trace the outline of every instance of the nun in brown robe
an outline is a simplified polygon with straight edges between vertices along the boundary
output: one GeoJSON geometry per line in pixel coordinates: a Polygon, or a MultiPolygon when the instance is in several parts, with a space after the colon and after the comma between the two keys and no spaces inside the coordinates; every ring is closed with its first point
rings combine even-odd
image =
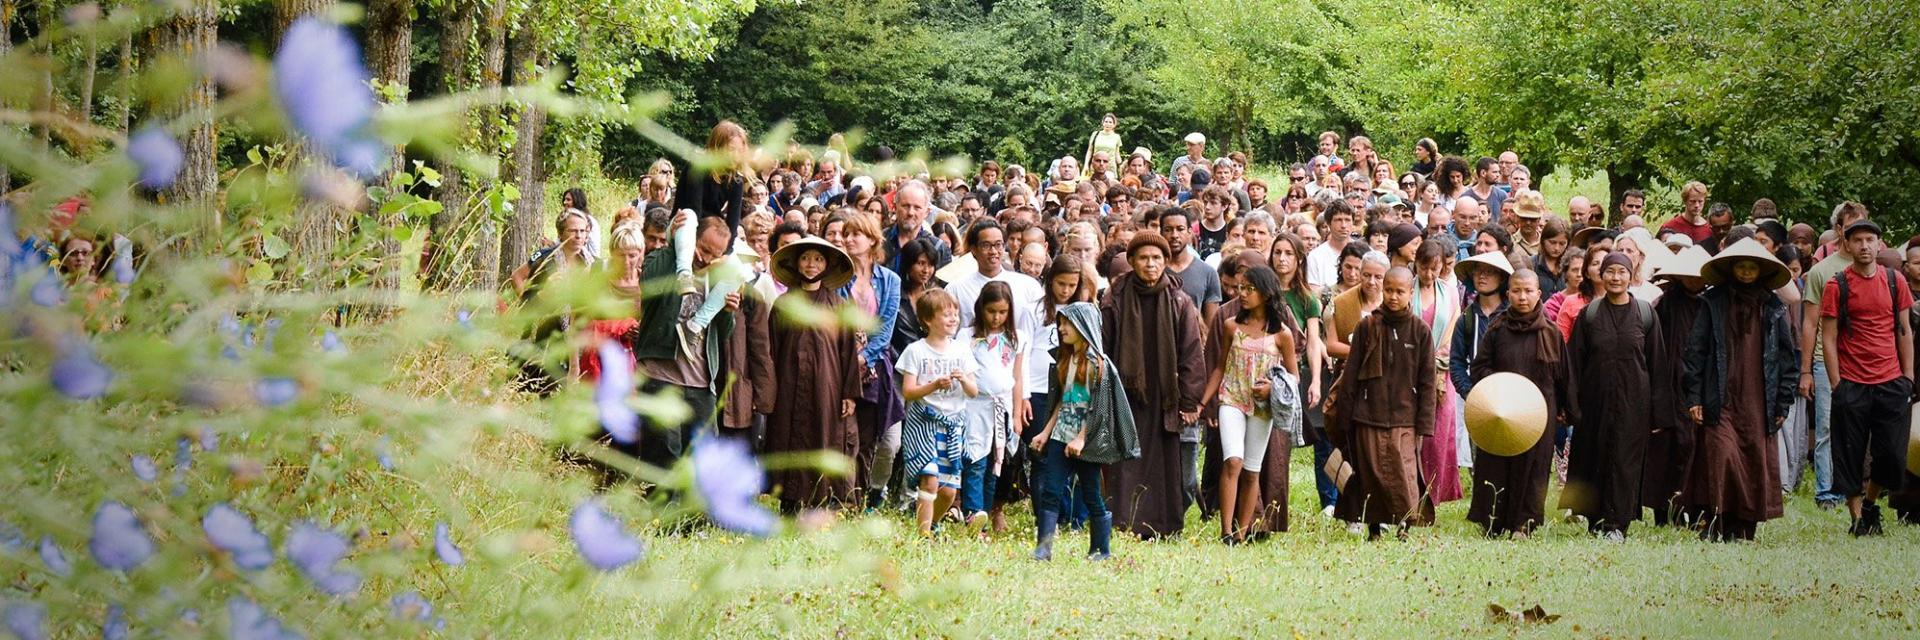
{"type": "Polygon", "coordinates": [[[1386,525],[1406,526],[1431,522],[1430,502],[1424,499],[1425,484],[1420,475],[1418,448],[1421,439],[1432,437],[1437,403],[1437,377],[1430,329],[1409,309],[1413,274],[1401,266],[1386,274],[1381,309],[1360,322],[1351,343],[1352,350],[1337,385],[1336,409],[1328,416],[1329,434],[1353,470],[1352,476],[1341,490],[1334,514],[1340,519],[1369,525],[1369,539],[1378,538],[1386,525]]]}
{"type": "MultiPolygon", "coordinates": [[[[1564,409],[1573,429],[1565,487],[1559,505],[1586,519],[1591,532],[1622,540],[1630,524],[1641,516],[1640,491],[1652,418],[1651,373],[1662,338],[1650,304],[1627,295],[1624,303],[1613,302],[1613,291],[1595,299],[1577,315],[1568,345],[1570,377],[1564,409]]],[[[1622,253],[1611,253],[1605,258],[1602,271],[1618,266],[1633,270],[1632,261],[1622,253]]]]}
{"type": "MultiPolygon", "coordinates": [[[[1567,380],[1567,361],[1563,352],[1564,341],[1557,327],[1542,314],[1539,299],[1539,277],[1531,270],[1522,268],[1513,275],[1509,296],[1513,304],[1487,329],[1471,365],[1474,381],[1502,372],[1517,373],[1532,382],[1544,397],[1547,416],[1558,415],[1567,380]],[[1523,297],[1529,289],[1533,296],[1523,313],[1523,297]]],[[[1485,535],[1495,537],[1510,533],[1525,536],[1545,520],[1545,502],[1553,466],[1554,439],[1543,435],[1534,447],[1516,456],[1500,456],[1475,448],[1468,521],[1480,524],[1485,535]]]]}
{"type": "Polygon", "coordinates": [[[1690,336],[1684,360],[1683,387],[1690,415],[1700,426],[1680,504],[1703,519],[1702,537],[1713,540],[1752,540],[1758,523],[1783,516],[1777,437],[1797,394],[1799,350],[1787,321],[1785,305],[1771,290],[1788,279],[1786,268],[1751,240],[1743,240],[1722,251],[1702,272],[1708,281],[1718,285],[1703,294],[1704,309],[1690,336]],[[1749,278],[1745,283],[1738,277],[1744,267],[1749,278]]]}
{"type": "MultiPolygon", "coordinates": [[[[1654,524],[1662,526],[1691,519],[1676,517],[1680,509],[1677,499],[1683,488],[1696,440],[1696,427],[1686,413],[1689,404],[1684,401],[1679,366],[1659,366],[1652,371],[1652,428],[1649,439],[1641,492],[1641,505],[1653,512],[1654,524]]],[[[1656,279],[1667,276],[1668,280],[1659,287],[1664,291],[1654,304],[1655,321],[1660,327],[1662,337],[1661,352],[1676,357],[1684,353],[1702,307],[1699,278],[1695,275],[1661,273],[1655,275],[1656,279]]],[[[1662,358],[1660,362],[1671,362],[1671,358],[1662,358]]]]}
{"type": "MultiPolygon", "coordinates": [[[[861,396],[863,366],[853,330],[817,316],[819,310],[834,310],[845,302],[835,291],[852,276],[852,263],[844,252],[812,236],[784,245],[772,260],[770,272],[790,289],[776,300],[770,340],[775,371],[802,372],[776,388],[773,413],[767,418],[766,449],[768,453],[829,451],[854,458],[858,455],[858,429],[851,412],[852,402],[861,396]],[[801,253],[818,250],[828,257],[828,270],[811,283],[799,275],[796,263],[801,253]]],[[[854,496],[854,481],[850,475],[830,475],[809,467],[769,472],[769,482],[785,511],[792,512],[802,507],[850,505],[854,496]]]]}
{"type": "Polygon", "coordinates": [[[1163,266],[1171,251],[1163,237],[1153,233],[1139,233],[1129,245],[1127,253],[1134,270],[1114,280],[1101,304],[1102,330],[1108,354],[1117,366],[1139,433],[1141,457],[1107,466],[1102,484],[1114,524],[1145,539],[1179,534],[1184,524],[1183,465],[1189,462],[1181,455],[1179,438],[1184,414],[1198,416],[1206,379],[1199,311],[1163,266]],[[1157,267],[1142,268],[1143,256],[1159,249],[1158,276],[1150,272],[1157,267]]]}

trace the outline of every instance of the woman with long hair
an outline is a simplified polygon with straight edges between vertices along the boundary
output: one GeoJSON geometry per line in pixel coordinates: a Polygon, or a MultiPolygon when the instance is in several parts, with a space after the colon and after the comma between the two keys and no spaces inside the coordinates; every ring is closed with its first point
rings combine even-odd
{"type": "Polygon", "coordinates": [[[1454,201],[1466,194],[1469,189],[1469,183],[1472,172],[1469,165],[1463,158],[1456,156],[1444,156],[1430,178],[1438,188],[1439,192],[1436,205],[1451,212],[1454,201]]]}
{"type": "Polygon", "coordinates": [[[1103,115],[1099,129],[1090,136],[1086,150],[1083,156],[1081,166],[1086,167],[1092,172],[1092,157],[1097,152],[1106,152],[1108,158],[1118,158],[1122,157],[1121,147],[1122,143],[1121,137],[1117,132],[1117,117],[1110,112],[1103,115]]]}
{"type": "MultiPolygon", "coordinates": [[[[1236,314],[1225,323],[1223,352],[1206,385],[1210,395],[1217,393],[1220,401],[1218,424],[1223,463],[1218,477],[1222,540],[1229,545],[1244,542],[1260,502],[1262,469],[1270,455],[1269,446],[1274,435],[1268,398],[1273,391],[1270,371],[1281,367],[1298,376],[1295,329],[1279,278],[1271,267],[1256,265],[1242,274],[1236,314]]],[[[1289,441],[1274,461],[1283,467],[1293,442],[1289,433],[1279,435],[1289,441]]],[[[1285,495],[1273,497],[1284,502],[1285,495]]]]}
{"type": "Polygon", "coordinates": [[[882,246],[884,236],[877,220],[865,214],[847,213],[841,223],[840,246],[854,262],[854,277],[839,293],[866,316],[874,320],[873,329],[858,336],[863,366],[862,391],[855,404],[855,419],[861,435],[861,463],[856,470],[860,486],[867,488],[867,507],[876,508],[884,504],[886,483],[892,476],[890,468],[899,446],[898,423],[904,419],[904,407],[892,374],[893,358],[890,344],[899,310],[900,277],[880,264],[885,258],[882,246]]]}
{"type": "Polygon", "coordinates": [[[1430,178],[1440,158],[1440,153],[1434,140],[1430,138],[1420,138],[1415,144],[1413,153],[1414,161],[1410,167],[1410,171],[1430,178]]]}

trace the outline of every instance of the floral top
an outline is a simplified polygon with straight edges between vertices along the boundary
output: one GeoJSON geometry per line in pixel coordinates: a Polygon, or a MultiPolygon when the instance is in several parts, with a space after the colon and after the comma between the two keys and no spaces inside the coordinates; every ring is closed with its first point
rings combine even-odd
{"type": "Polygon", "coordinates": [[[1267,378],[1272,368],[1284,366],[1273,333],[1259,338],[1249,338],[1239,330],[1232,330],[1232,338],[1226,358],[1221,402],[1234,407],[1249,415],[1266,415],[1268,411],[1266,402],[1256,399],[1253,389],[1254,382],[1267,378]]]}

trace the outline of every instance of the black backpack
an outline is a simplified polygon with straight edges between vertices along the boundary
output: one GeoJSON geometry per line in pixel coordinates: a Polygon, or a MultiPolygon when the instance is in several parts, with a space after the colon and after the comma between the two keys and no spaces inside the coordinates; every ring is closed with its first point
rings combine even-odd
{"type": "MultiPolygon", "coordinates": [[[[1837,317],[1837,330],[1836,339],[1846,334],[1849,326],[1847,308],[1849,292],[1848,280],[1846,273],[1850,268],[1836,275],[1838,292],[1836,301],[1837,317]]],[[[1877,274],[1883,277],[1887,284],[1891,309],[1897,307],[1898,296],[1897,283],[1893,273],[1883,266],[1876,265],[1877,274]]],[[[1904,328],[1898,321],[1896,310],[1894,326],[1896,336],[1904,335],[1904,328]]]]}
{"type": "MultiPolygon", "coordinates": [[[[1635,298],[1630,298],[1630,303],[1634,306],[1639,318],[1643,336],[1650,336],[1654,321],[1652,304],[1635,298]]],[[[1581,314],[1586,321],[1595,323],[1599,305],[1605,301],[1604,296],[1598,300],[1592,301],[1582,309],[1581,314]]]]}

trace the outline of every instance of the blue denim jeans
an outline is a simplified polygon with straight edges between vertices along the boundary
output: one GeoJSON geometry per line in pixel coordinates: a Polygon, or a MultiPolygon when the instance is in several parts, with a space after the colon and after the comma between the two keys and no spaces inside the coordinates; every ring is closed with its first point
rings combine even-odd
{"type": "Polygon", "coordinates": [[[977,512],[985,511],[989,505],[989,499],[993,494],[995,477],[990,472],[992,458],[990,454],[978,460],[972,460],[963,462],[959,505],[963,514],[968,516],[977,512]]]}
{"type": "Polygon", "coordinates": [[[1313,446],[1315,464],[1314,468],[1315,482],[1320,505],[1322,509],[1333,506],[1337,502],[1339,491],[1333,480],[1324,470],[1333,449],[1328,438],[1323,433],[1320,438],[1316,440],[1313,446]]]}
{"type": "Polygon", "coordinates": [[[1833,473],[1831,436],[1832,392],[1824,360],[1817,357],[1812,367],[1813,379],[1813,401],[1810,407],[1813,429],[1812,464],[1815,478],[1816,500],[1827,501],[1841,501],[1846,497],[1833,493],[1833,473]]]}
{"type": "Polygon", "coordinates": [[[1107,513],[1100,487],[1102,466],[1079,459],[1068,457],[1065,453],[1065,443],[1050,440],[1045,446],[1041,466],[1041,480],[1038,484],[1038,510],[1061,514],[1069,506],[1067,490],[1070,485],[1077,484],[1072,507],[1095,518],[1107,513]]]}

